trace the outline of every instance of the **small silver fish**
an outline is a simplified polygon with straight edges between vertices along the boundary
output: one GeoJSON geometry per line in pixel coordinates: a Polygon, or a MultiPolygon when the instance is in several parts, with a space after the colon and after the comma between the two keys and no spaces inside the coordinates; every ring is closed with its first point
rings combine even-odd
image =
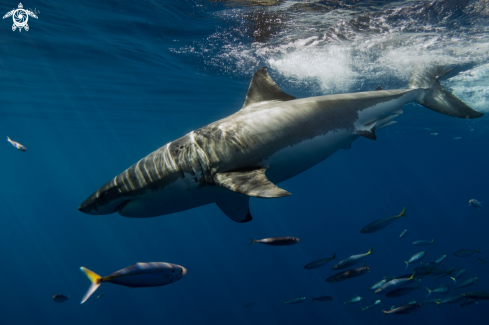
{"type": "Polygon", "coordinates": [[[406,229],[400,234],[399,238],[403,238],[407,235],[408,229],[406,229]]]}
{"type": "Polygon", "coordinates": [[[431,241],[427,240],[420,240],[413,242],[413,245],[420,246],[424,246],[433,245],[435,244],[435,240],[434,237],[431,241]]]}
{"type": "Polygon", "coordinates": [[[364,308],[362,308],[362,311],[368,310],[376,307],[380,304],[381,300],[376,300],[374,303],[364,308]]]}
{"type": "Polygon", "coordinates": [[[478,277],[474,277],[474,278],[469,279],[455,287],[454,289],[457,289],[467,287],[471,285],[476,283],[478,279],[478,277]]]}
{"type": "Polygon", "coordinates": [[[323,266],[333,259],[336,259],[336,253],[330,258],[326,258],[314,261],[303,267],[306,269],[314,269],[323,266]]]}
{"type": "Polygon", "coordinates": [[[409,264],[410,264],[414,263],[423,259],[426,253],[426,251],[422,251],[422,252],[417,253],[412,256],[408,261],[405,261],[406,265],[406,269],[408,268],[409,264]]]}
{"type": "Polygon", "coordinates": [[[475,253],[481,253],[480,251],[480,247],[476,250],[474,250],[466,249],[455,252],[454,255],[458,257],[467,257],[473,255],[475,253]]]}
{"type": "Polygon", "coordinates": [[[360,296],[356,296],[351,299],[347,301],[343,301],[344,305],[347,304],[353,304],[361,302],[364,298],[365,297],[360,296]]]}
{"type": "Polygon", "coordinates": [[[361,233],[371,233],[376,232],[386,227],[392,223],[394,221],[401,217],[408,217],[405,215],[406,209],[405,207],[400,214],[395,216],[387,217],[379,219],[371,223],[364,227],[361,231],[361,233]]]}
{"type": "Polygon", "coordinates": [[[414,312],[418,310],[423,304],[421,303],[412,303],[414,304],[409,304],[405,305],[392,309],[388,311],[383,310],[384,316],[384,317],[388,314],[405,314],[414,312]]]}
{"type": "Polygon", "coordinates": [[[473,206],[475,208],[479,210],[480,209],[482,209],[482,203],[475,199],[471,199],[470,201],[469,199],[469,206],[473,206]]]}
{"type": "Polygon", "coordinates": [[[250,245],[257,243],[274,246],[287,246],[296,244],[301,241],[300,240],[299,238],[293,237],[274,237],[270,238],[267,238],[258,240],[251,238],[250,237],[251,241],[250,245]]]}
{"type": "Polygon", "coordinates": [[[463,276],[465,273],[465,269],[463,269],[459,271],[452,277],[451,278],[454,282],[455,285],[457,282],[456,280],[463,276]]]}
{"type": "Polygon", "coordinates": [[[312,297],[312,301],[321,301],[325,302],[326,301],[330,301],[334,300],[334,297],[330,296],[321,296],[316,298],[312,297]]]}
{"type": "Polygon", "coordinates": [[[21,144],[17,142],[12,140],[7,136],[7,141],[13,145],[11,146],[13,146],[20,151],[25,152],[27,150],[26,147],[21,144]]]}
{"type": "Polygon", "coordinates": [[[373,253],[373,248],[372,246],[368,252],[363,254],[353,255],[339,262],[331,268],[334,270],[338,270],[346,268],[354,265],[358,263],[363,259],[369,255],[373,253]]]}
{"type": "Polygon", "coordinates": [[[306,298],[304,297],[298,297],[300,298],[295,298],[288,301],[283,301],[284,305],[287,304],[295,304],[299,303],[304,302],[306,298]]]}
{"type": "Polygon", "coordinates": [[[449,292],[450,288],[448,285],[444,285],[440,287],[435,289],[431,290],[427,287],[426,288],[428,291],[428,295],[425,297],[429,297],[431,293],[445,294],[449,292]]]}
{"type": "Polygon", "coordinates": [[[385,278],[376,283],[370,288],[368,289],[374,291],[379,288],[384,284],[389,281],[393,279],[393,277],[383,277],[385,278]]]}

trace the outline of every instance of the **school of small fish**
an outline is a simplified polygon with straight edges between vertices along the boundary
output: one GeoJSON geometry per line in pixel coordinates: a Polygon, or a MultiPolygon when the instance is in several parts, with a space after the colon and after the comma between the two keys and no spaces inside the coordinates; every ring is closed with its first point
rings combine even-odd
{"type": "MultiPolygon", "coordinates": [[[[466,269],[461,269],[454,274],[455,268],[444,269],[440,268],[447,258],[446,254],[435,260],[427,263],[422,262],[427,252],[422,251],[412,255],[406,262],[406,269],[411,265],[419,262],[421,266],[414,268],[412,273],[396,277],[385,277],[366,290],[370,290],[390,298],[405,296],[417,290],[421,290],[419,282],[422,277],[429,276],[434,276],[437,281],[442,278],[449,277],[454,282],[452,288],[447,284],[442,284],[434,289],[425,288],[428,292],[426,299],[432,294],[441,295],[447,295],[450,291],[464,288],[477,284],[478,277],[474,277],[462,282],[457,281],[465,275],[466,269]],[[417,286],[405,286],[416,282],[417,286]]],[[[180,280],[188,273],[184,266],[163,262],[151,262],[149,263],[139,263],[125,268],[103,277],[84,267],[80,268],[90,281],[91,285],[82,299],[81,304],[85,303],[101,284],[105,282],[131,287],[153,287],[166,285],[180,280]]],[[[388,310],[381,309],[385,317],[387,314],[399,315],[411,313],[418,310],[425,304],[434,304],[438,305],[458,303],[462,307],[476,303],[482,300],[489,300],[489,293],[483,290],[457,293],[441,298],[437,298],[421,302],[411,301],[397,307],[393,306],[388,310]]],[[[362,267],[350,268],[360,263],[373,253],[373,246],[368,252],[349,256],[341,260],[333,266],[331,270],[345,270],[336,273],[325,279],[326,282],[335,283],[364,275],[370,272],[371,268],[366,265],[366,261],[362,267]]],[[[399,215],[379,219],[362,228],[360,232],[364,234],[369,234],[382,230],[401,217],[407,217],[405,207],[399,215]]],[[[272,246],[288,246],[298,244],[301,239],[294,237],[272,237],[261,239],[251,239],[250,245],[257,243],[272,246]]],[[[330,257],[322,258],[311,262],[303,267],[307,270],[317,269],[324,266],[337,258],[335,253],[330,257]]],[[[476,249],[463,249],[452,253],[457,257],[469,257],[481,253],[480,248],[476,249]]],[[[359,294],[346,301],[342,301],[344,305],[361,303],[365,298],[359,294]]],[[[435,245],[435,239],[427,240],[418,240],[411,243],[416,246],[428,246],[435,245]]],[[[27,150],[25,146],[7,137],[7,141],[14,147],[23,153],[27,150]]],[[[283,302],[284,305],[304,303],[307,297],[297,297],[283,302]]],[[[326,295],[312,298],[312,302],[329,302],[335,299],[331,296],[326,295]]],[[[54,302],[61,303],[68,301],[70,296],[55,294],[52,298],[54,302]]],[[[475,199],[470,199],[468,204],[478,210],[482,210],[482,203],[475,199]]],[[[361,307],[362,311],[373,309],[381,304],[381,300],[376,300],[365,307],[361,307]]],[[[243,308],[249,308],[255,306],[256,302],[248,302],[243,308]]],[[[400,235],[400,239],[406,237],[409,229],[405,229],[400,235]]],[[[487,264],[482,258],[477,257],[477,261],[482,264],[487,264]]],[[[101,293],[96,299],[102,298],[105,293],[101,293]]],[[[432,136],[439,133],[431,133],[432,136]]]]}

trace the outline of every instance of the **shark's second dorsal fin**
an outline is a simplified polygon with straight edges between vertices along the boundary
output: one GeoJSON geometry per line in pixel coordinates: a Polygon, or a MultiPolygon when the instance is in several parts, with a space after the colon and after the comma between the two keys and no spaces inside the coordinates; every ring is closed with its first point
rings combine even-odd
{"type": "Polygon", "coordinates": [[[266,67],[263,67],[258,70],[255,73],[250,84],[243,107],[244,108],[250,105],[261,102],[274,100],[277,101],[286,101],[295,99],[296,97],[284,93],[272,79],[269,75],[266,67]]]}

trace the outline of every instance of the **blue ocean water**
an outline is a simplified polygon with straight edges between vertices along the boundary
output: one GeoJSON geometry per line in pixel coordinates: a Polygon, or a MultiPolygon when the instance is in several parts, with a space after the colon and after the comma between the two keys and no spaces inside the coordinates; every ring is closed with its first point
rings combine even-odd
{"type": "MultiPolygon", "coordinates": [[[[0,21],[0,133],[24,144],[28,150],[21,154],[6,142],[0,147],[2,214],[0,231],[2,294],[2,324],[147,324],[159,322],[182,324],[283,324],[329,322],[333,324],[375,324],[381,322],[401,324],[480,323],[486,319],[485,301],[461,309],[457,304],[437,307],[428,303],[414,314],[383,317],[380,308],[363,312],[361,308],[380,298],[383,310],[415,300],[424,302],[427,290],[453,282],[449,279],[422,278],[419,291],[400,298],[387,298],[366,290],[383,277],[407,274],[404,261],[416,252],[427,250],[426,262],[448,254],[444,267],[466,268],[465,280],[477,275],[479,282],[465,291],[489,290],[488,265],[477,262],[475,257],[457,258],[452,253],[463,248],[481,249],[481,259],[488,261],[488,212],[467,206],[469,198],[489,203],[487,189],[489,156],[484,152],[488,136],[487,117],[468,121],[442,115],[413,104],[407,105],[397,124],[378,132],[377,142],[362,138],[354,142],[351,150],[341,150],[320,164],[279,185],[294,195],[276,200],[250,199],[253,221],[242,225],[229,220],[215,204],[156,218],[132,219],[117,215],[89,216],[76,210],[80,203],[106,182],[155,149],[195,129],[240,110],[253,72],[264,65],[284,91],[300,98],[324,94],[406,87],[413,66],[434,63],[460,67],[464,70],[444,84],[473,107],[487,113],[488,55],[487,2],[483,1],[319,1],[312,10],[305,1],[226,2],[176,1],[64,1],[33,1],[22,5],[37,12],[39,19],[29,18],[29,31],[11,31],[12,18],[0,21]],[[165,261],[185,266],[189,272],[181,281],[164,287],[133,289],[105,283],[85,305],[78,304],[90,283],[78,269],[82,265],[104,276],[138,262],[165,261]],[[323,281],[333,273],[332,264],[315,270],[302,269],[308,262],[337,254],[339,259],[366,252],[373,245],[375,254],[367,258],[370,274],[335,284],[323,281]],[[292,247],[249,246],[249,237],[298,236],[302,242],[292,247]],[[404,206],[409,216],[374,234],[361,234],[360,229],[376,219],[400,213],[404,206]],[[435,238],[437,244],[423,248],[411,245],[414,240],[435,238]],[[310,296],[333,295],[333,302],[310,302],[310,296]],[[356,294],[366,298],[360,305],[342,305],[356,294]],[[308,300],[298,305],[283,305],[283,301],[305,296],[308,300]],[[53,294],[70,295],[68,302],[53,303],[53,294]],[[407,238],[397,238],[406,227],[409,232],[407,238]],[[254,307],[242,308],[253,301],[254,307]]],[[[19,4],[2,0],[0,10],[6,14],[19,4]]]]}

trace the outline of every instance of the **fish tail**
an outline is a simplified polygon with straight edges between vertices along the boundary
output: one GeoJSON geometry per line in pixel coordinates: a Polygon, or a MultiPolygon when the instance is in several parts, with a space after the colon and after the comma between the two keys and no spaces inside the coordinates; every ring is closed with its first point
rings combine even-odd
{"type": "Polygon", "coordinates": [[[456,284],[456,279],[454,277],[450,277],[454,282],[455,286],[456,284]]]}
{"type": "Polygon", "coordinates": [[[312,302],[313,301],[316,299],[314,297],[310,297],[312,298],[312,302]]]}
{"type": "Polygon", "coordinates": [[[366,308],[361,307],[362,311],[363,313],[366,308]]]}
{"type": "Polygon", "coordinates": [[[372,246],[369,251],[368,251],[366,255],[374,254],[373,253],[373,246],[372,246]]]}
{"type": "Polygon", "coordinates": [[[11,141],[9,137],[7,135],[7,141],[10,142],[11,141]]]}
{"type": "Polygon", "coordinates": [[[464,305],[461,303],[458,304],[464,309],[464,305]]]}
{"type": "Polygon", "coordinates": [[[409,84],[409,88],[414,89],[423,89],[423,93],[418,96],[415,100],[418,103],[434,111],[447,115],[462,118],[477,118],[485,115],[474,110],[461,100],[445,89],[444,89],[439,80],[440,78],[449,74],[450,69],[440,66],[433,66],[423,70],[418,69],[413,72],[410,78],[409,84]]]}
{"type": "Polygon", "coordinates": [[[407,261],[403,261],[406,263],[406,270],[408,268],[409,264],[407,261]]]}
{"type": "MultiPolygon", "coordinates": [[[[432,291],[431,289],[430,291],[430,289],[426,287],[426,288],[428,291],[428,295],[425,297],[429,297],[432,291]]],[[[419,286],[419,285],[418,284],[418,286],[419,286]]]]}
{"type": "Polygon", "coordinates": [[[435,244],[435,238],[433,238],[433,241],[432,239],[431,244],[435,244]]]}
{"type": "Polygon", "coordinates": [[[97,274],[90,270],[84,267],[80,267],[80,269],[88,278],[91,282],[91,284],[88,290],[82,300],[80,304],[83,304],[97,289],[100,286],[102,278],[97,274]]]}
{"type": "Polygon", "coordinates": [[[258,242],[258,241],[250,237],[251,241],[250,245],[254,244],[254,243],[258,242]]]}
{"type": "Polygon", "coordinates": [[[336,252],[335,252],[332,258],[330,259],[336,259],[336,252]]]}
{"type": "Polygon", "coordinates": [[[384,310],[382,310],[382,311],[384,315],[384,317],[386,317],[388,313],[388,312],[384,310]]]}
{"type": "Polygon", "coordinates": [[[419,287],[420,283],[419,285],[419,281],[418,284],[416,288],[417,289],[421,291],[421,289],[419,287]]]}
{"type": "Polygon", "coordinates": [[[480,247],[479,247],[476,252],[481,253],[480,251],[480,247]]]}
{"type": "Polygon", "coordinates": [[[404,207],[399,216],[398,214],[398,217],[404,217],[408,218],[408,216],[406,216],[406,207],[404,207]]]}
{"type": "Polygon", "coordinates": [[[286,305],[288,303],[285,301],[283,301],[283,304],[286,305]]]}

